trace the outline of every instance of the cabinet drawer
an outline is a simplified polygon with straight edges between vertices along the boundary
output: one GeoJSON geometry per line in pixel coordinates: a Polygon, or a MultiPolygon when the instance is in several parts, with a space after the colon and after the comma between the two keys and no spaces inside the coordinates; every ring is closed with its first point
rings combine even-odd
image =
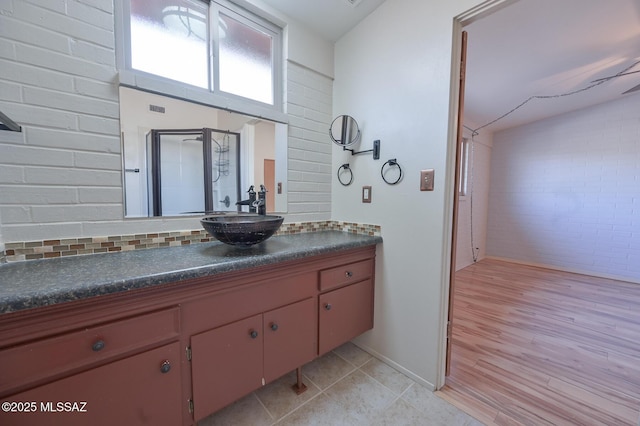
{"type": "Polygon", "coordinates": [[[248,317],[260,312],[264,312],[314,296],[317,292],[317,270],[274,280],[267,276],[259,282],[233,288],[183,304],[183,331],[189,334],[194,334],[248,317]]]}
{"type": "Polygon", "coordinates": [[[0,351],[0,396],[9,390],[50,377],[58,376],[138,349],[148,347],[154,343],[176,339],[179,335],[179,308],[173,308],[91,327],[81,330],[0,351]]]}
{"type": "Polygon", "coordinates": [[[364,261],[349,264],[321,271],[320,274],[320,291],[324,291],[360,281],[371,277],[373,273],[373,259],[369,259],[364,261]]]}

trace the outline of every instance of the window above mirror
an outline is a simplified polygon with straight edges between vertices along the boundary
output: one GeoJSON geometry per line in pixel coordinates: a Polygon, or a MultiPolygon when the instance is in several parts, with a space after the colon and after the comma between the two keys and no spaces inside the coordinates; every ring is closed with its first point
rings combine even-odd
{"type": "Polygon", "coordinates": [[[131,68],[210,90],[209,77],[210,72],[208,63],[209,51],[208,5],[199,1],[181,0],[161,1],[139,0],[130,0],[130,11],[128,19],[129,35],[128,63],[131,68]]]}
{"type": "Polygon", "coordinates": [[[120,0],[122,5],[121,26],[119,45],[120,72],[134,73],[134,77],[121,77],[121,84],[176,96],[176,86],[183,86],[184,99],[196,88],[213,94],[217,100],[208,103],[215,106],[232,105],[252,105],[282,112],[282,29],[263,18],[226,0],[120,0]],[[168,90],[164,90],[168,86],[175,86],[168,90]],[[150,84],[154,87],[141,87],[150,84]]]}

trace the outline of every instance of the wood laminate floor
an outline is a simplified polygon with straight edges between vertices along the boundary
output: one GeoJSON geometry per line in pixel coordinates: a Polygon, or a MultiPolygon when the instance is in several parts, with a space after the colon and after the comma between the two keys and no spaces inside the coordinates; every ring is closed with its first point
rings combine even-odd
{"type": "Polygon", "coordinates": [[[492,260],[483,260],[456,273],[453,333],[452,368],[445,387],[439,392],[441,396],[487,424],[508,425],[639,425],[640,395],[640,285],[492,260]]]}

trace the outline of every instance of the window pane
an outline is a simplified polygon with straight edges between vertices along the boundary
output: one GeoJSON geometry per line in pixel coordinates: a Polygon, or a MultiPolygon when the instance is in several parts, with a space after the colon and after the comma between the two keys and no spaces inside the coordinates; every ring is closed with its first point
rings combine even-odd
{"type": "Polygon", "coordinates": [[[459,195],[463,196],[467,195],[468,178],[469,158],[469,142],[467,138],[463,138],[461,145],[460,169],[459,184],[459,195]]]}
{"type": "Polygon", "coordinates": [[[175,0],[159,2],[155,0],[131,0],[131,62],[132,68],[204,88],[209,88],[208,69],[207,6],[186,0],[175,0]]]}
{"type": "Polygon", "coordinates": [[[219,19],[219,36],[220,40],[219,57],[219,77],[220,90],[269,104],[273,104],[272,44],[272,36],[238,21],[220,12],[219,19]]]}

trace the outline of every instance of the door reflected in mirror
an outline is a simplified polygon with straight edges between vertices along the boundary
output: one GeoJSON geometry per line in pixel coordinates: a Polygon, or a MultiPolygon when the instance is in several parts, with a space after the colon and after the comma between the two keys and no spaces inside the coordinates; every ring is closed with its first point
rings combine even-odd
{"type": "Polygon", "coordinates": [[[150,185],[149,190],[149,211],[155,216],[194,214],[205,212],[241,210],[230,201],[240,199],[240,150],[240,134],[208,128],[197,130],[164,130],[152,129],[149,135],[147,145],[147,181],[150,185]]]}
{"type": "Polygon", "coordinates": [[[125,217],[138,217],[201,215],[207,212],[248,211],[248,207],[235,204],[245,198],[249,186],[265,185],[267,189],[267,211],[285,213],[287,203],[286,187],[287,177],[287,125],[128,88],[120,87],[120,113],[123,160],[125,217]]]}

